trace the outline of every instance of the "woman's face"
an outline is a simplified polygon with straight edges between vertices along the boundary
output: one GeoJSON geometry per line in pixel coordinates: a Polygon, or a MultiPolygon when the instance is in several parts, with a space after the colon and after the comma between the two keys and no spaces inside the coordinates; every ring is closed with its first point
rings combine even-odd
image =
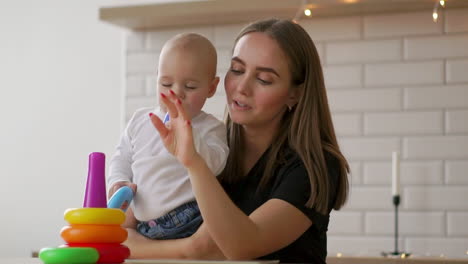
{"type": "Polygon", "coordinates": [[[264,33],[254,32],[245,35],[239,39],[234,49],[230,68],[225,77],[225,87],[229,112],[233,122],[241,125],[253,127],[263,127],[267,128],[275,126],[279,123],[284,112],[287,108],[287,104],[291,102],[290,90],[291,84],[291,76],[288,64],[288,59],[276,41],[264,33]]]}

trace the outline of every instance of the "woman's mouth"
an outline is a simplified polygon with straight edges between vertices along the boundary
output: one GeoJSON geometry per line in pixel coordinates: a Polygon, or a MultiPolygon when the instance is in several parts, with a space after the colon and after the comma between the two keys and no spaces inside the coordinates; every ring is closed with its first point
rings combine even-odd
{"type": "Polygon", "coordinates": [[[233,100],[233,105],[235,109],[242,110],[248,110],[252,108],[248,105],[235,100],[233,100]]]}

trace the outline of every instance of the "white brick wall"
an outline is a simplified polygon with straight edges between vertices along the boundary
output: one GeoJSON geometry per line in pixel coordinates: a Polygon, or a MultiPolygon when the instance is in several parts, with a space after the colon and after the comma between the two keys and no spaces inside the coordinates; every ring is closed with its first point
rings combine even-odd
{"type": "Polygon", "coordinates": [[[328,64],[347,63],[370,62],[375,62],[396,61],[401,59],[401,45],[400,40],[387,39],[385,40],[370,40],[350,42],[330,43],[326,49],[326,60],[328,64]]]}
{"type": "Polygon", "coordinates": [[[416,35],[439,34],[443,31],[443,23],[431,23],[433,18],[427,16],[427,12],[418,12],[416,13],[390,14],[386,15],[373,15],[364,17],[364,35],[366,38],[381,37],[392,37],[397,36],[402,37],[416,35]]]}
{"type": "Polygon", "coordinates": [[[405,39],[405,59],[428,59],[441,58],[464,57],[468,56],[468,34],[463,34],[461,35],[447,35],[432,37],[423,37],[411,38],[405,39]],[[442,48],[448,46],[451,48],[442,48]]]}
{"type": "Polygon", "coordinates": [[[327,88],[341,88],[358,87],[362,87],[362,67],[359,65],[346,65],[342,66],[327,66],[323,68],[325,81],[327,88]]]}
{"type": "Polygon", "coordinates": [[[332,115],[333,123],[334,123],[335,131],[338,136],[353,135],[361,135],[362,133],[362,116],[359,114],[351,113],[353,114],[336,114],[332,115]]]}
{"type": "MultiPolygon", "coordinates": [[[[415,235],[420,236],[443,236],[445,232],[445,218],[443,212],[402,212],[399,216],[399,232],[405,236],[415,235]],[[418,225],[414,225],[414,223],[418,223],[418,225]]],[[[365,229],[365,233],[369,235],[394,235],[394,215],[390,212],[371,212],[366,214],[365,220],[366,224],[365,229]]]]}
{"type": "Polygon", "coordinates": [[[453,134],[459,133],[463,134],[468,132],[468,110],[455,110],[451,111],[446,111],[446,125],[445,129],[446,133],[453,134]]]}
{"type": "Polygon", "coordinates": [[[412,88],[405,89],[405,102],[404,104],[406,109],[430,109],[453,108],[468,108],[468,85],[466,84],[464,85],[452,85],[431,87],[431,86],[412,88]]]}
{"type": "Polygon", "coordinates": [[[443,125],[443,115],[441,111],[437,112],[405,112],[391,113],[393,112],[385,113],[369,113],[364,115],[364,135],[408,135],[417,134],[421,135],[428,134],[441,134],[444,128],[443,125]]]}
{"type": "Polygon", "coordinates": [[[382,89],[362,89],[330,90],[328,93],[330,107],[333,112],[371,111],[399,110],[402,106],[401,89],[395,88],[386,88],[382,89]]]}
{"type": "Polygon", "coordinates": [[[353,40],[360,39],[362,33],[361,26],[361,17],[343,17],[341,18],[328,18],[312,20],[305,20],[301,23],[305,29],[311,36],[314,41],[348,40],[353,40]]]}
{"type": "MultiPolygon", "coordinates": [[[[349,201],[343,210],[332,213],[329,228],[328,248],[331,255],[339,252],[351,255],[378,255],[383,251],[394,250],[393,229],[393,208],[391,202],[391,151],[401,151],[401,165],[400,248],[420,256],[445,256],[467,258],[468,242],[468,107],[468,9],[446,9],[438,24],[432,22],[431,11],[421,12],[311,19],[300,22],[315,41],[322,60],[329,99],[336,131],[343,152],[350,162],[351,172],[350,179],[351,187],[349,201]]],[[[159,51],[167,39],[177,33],[191,31],[200,33],[211,39],[218,50],[218,73],[222,80],[228,68],[233,41],[244,24],[232,24],[185,28],[146,32],[129,32],[127,39],[127,67],[126,119],[138,107],[156,104],[155,73],[159,51]]],[[[223,117],[225,105],[223,81],[221,81],[215,96],[207,101],[205,109],[219,118],[223,117]]]]}
{"type": "Polygon", "coordinates": [[[449,60],[448,59],[446,68],[447,70],[447,82],[450,83],[459,83],[468,82],[468,76],[467,72],[468,66],[468,60],[449,60]]]}
{"type": "MultiPolygon", "coordinates": [[[[403,185],[439,185],[444,183],[443,174],[443,165],[441,161],[405,161],[400,163],[400,180],[403,185]]],[[[363,180],[364,184],[375,185],[391,185],[391,161],[387,162],[365,162],[363,170],[363,180]]]]}
{"type": "Polygon", "coordinates": [[[447,218],[447,220],[448,234],[453,236],[468,235],[468,228],[466,228],[466,224],[468,223],[468,213],[466,212],[451,212],[453,213],[448,213],[447,218]]]}
{"type": "Polygon", "coordinates": [[[458,184],[464,185],[462,184],[468,185],[468,160],[464,159],[466,160],[454,161],[447,161],[446,164],[445,171],[446,179],[446,183],[452,185],[460,185],[458,184]]]}
{"type": "Polygon", "coordinates": [[[385,86],[408,85],[415,85],[438,84],[443,82],[444,71],[443,73],[444,66],[442,61],[426,61],[422,62],[402,62],[394,63],[366,64],[365,69],[365,86],[385,86]]]}

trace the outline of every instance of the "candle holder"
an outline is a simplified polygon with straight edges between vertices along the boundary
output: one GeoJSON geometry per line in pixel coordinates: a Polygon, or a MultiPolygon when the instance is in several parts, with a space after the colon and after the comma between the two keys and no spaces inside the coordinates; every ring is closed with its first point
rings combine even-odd
{"type": "Polygon", "coordinates": [[[396,256],[403,258],[409,257],[412,254],[407,252],[401,251],[399,251],[398,246],[398,219],[399,221],[398,214],[398,207],[400,203],[400,195],[393,195],[394,215],[394,227],[395,225],[394,233],[394,242],[395,248],[394,246],[394,251],[390,252],[384,252],[380,253],[385,257],[396,256]]]}

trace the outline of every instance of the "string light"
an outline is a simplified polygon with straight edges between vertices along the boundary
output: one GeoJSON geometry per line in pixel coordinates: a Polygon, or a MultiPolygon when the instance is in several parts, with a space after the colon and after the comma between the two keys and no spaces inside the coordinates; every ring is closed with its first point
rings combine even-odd
{"type": "Polygon", "coordinates": [[[298,10],[295,15],[292,21],[295,23],[298,23],[303,14],[308,17],[309,17],[312,15],[312,11],[311,10],[308,6],[308,1],[306,0],[302,0],[302,4],[300,5],[298,10]]]}
{"type": "Polygon", "coordinates": [[[439,7],[445,8],[445,0],[437,0],[434,6],[433,13],[432,12],[433,21],[436,22],[438,21],[439,15],[438,10],[439,12],[439,7]]]}

